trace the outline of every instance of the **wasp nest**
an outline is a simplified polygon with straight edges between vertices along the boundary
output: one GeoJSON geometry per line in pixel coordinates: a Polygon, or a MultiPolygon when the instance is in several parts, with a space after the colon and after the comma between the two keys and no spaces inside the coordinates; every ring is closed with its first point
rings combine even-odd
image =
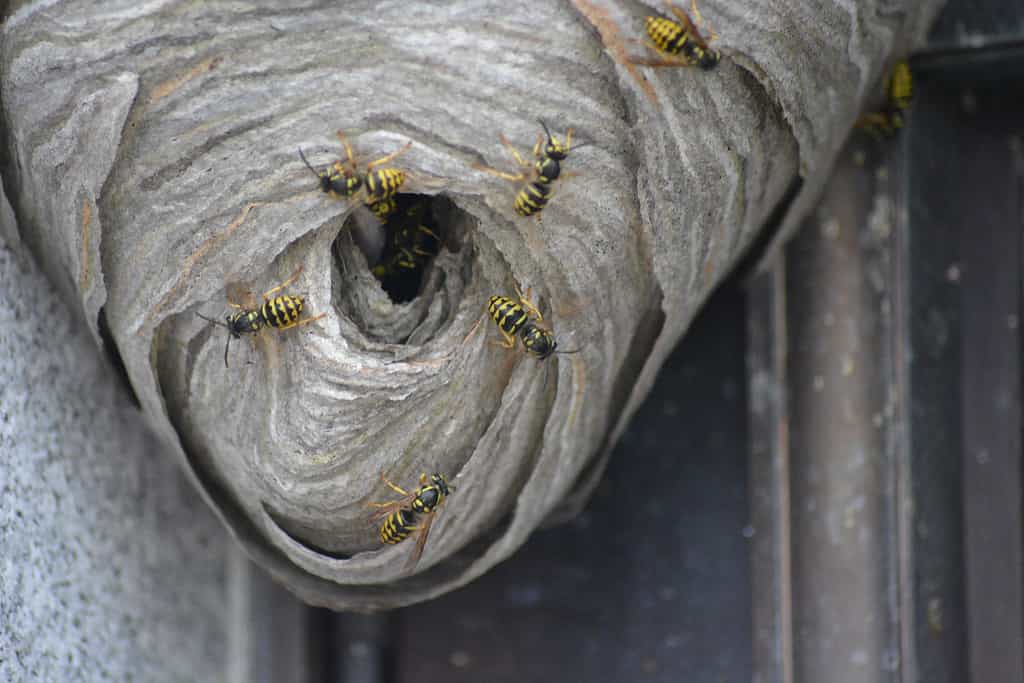
{"type": "MultiPolygon", "coordinates": [[[[107,350],[121,360],[145,415],[222,519],[254,559],[308,602],[340,609],[390,608],[435,596],[471,580],[512,553],[558,505],[578,503],[594,482],[611,445],[697,309],[801,176],[806,180],[785,221],[792,226],[809,203],[892,51],[905,51],[933,15],[937,1],[890,12],[876,3],[821,3],[810,17],[799,0],[758,3],[718,0],[700,8],[720,35],[721,61],[711,69],[650,67],[661,57],[644,44],[644,15],[670,10],[616,2],[358,2],[284,5],[130,1],[26,3],[5,22],[2,48],[5,181],[28,245],[107,350]],[[418,564],[409,563],[413,542],[384,546],[367,504],[399,499],[381,475],[415,495],[421,473],[441,474],[450,485],[418,564]],[[507,341],[484,310],[492,294],[516,298],[516,286],[526,288],[563,353],[539,360],[507,341]],[[551,195],[546,207],[527,218],[516,213],[513,200],[538,177],[532,148],[545,125],[561,144],[576,130],[560,177],[533,191],[551,195]],[[371,162],[401,151],[370,170],[402,170],[400,194],[391,198],[393,175],[344,196],[371,162]],[[526,159],[522,168],[498,138],[503,133],[526,159]],[[353,148],[350,165],[338,129],[353,148]]],[[[430,482],[392,523],[392,537],[427,516],[422,504],[439,502],[430,482]]]]}

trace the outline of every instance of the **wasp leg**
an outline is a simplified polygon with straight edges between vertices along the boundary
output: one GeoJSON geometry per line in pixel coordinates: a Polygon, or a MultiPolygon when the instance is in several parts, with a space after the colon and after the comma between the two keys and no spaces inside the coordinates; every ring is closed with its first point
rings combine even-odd
{"type": "Polygon", "coordinates": [[[504,134],[500,134],[499,137],[500,142],[505,146],[516,161],[519,166],[526,168],[532,167],[532,164],[525,160],[504,134]]]}
{"type": "Polygon", "coordinates": [[[388,162],[408,151],[412,145],[412,141],[409,141],[400,149],[390,154],[373,161],[368,164],[366,168],[367,175],[374,167],[388,162]]]}
{"type": "Polygon", "coordinates": [[[628,57],[630,62],[637,65],[657,68],[662,67],[690,67],[697,66],[693,62],[683,57],[665,54],[657,48],[654,44],[647,41],[640,41],[647,47],[659,55],[657,58],[633,57],[635,56],[628,57]]]}
{"type": "MultiPolygon", "coordinates": [[[[341,130],[336,131],[336,135],[343,146],[345,150],[348,163],[352,174],[355,174],[356,170],[356,165],[354,155],[350,144],[341,130]]],[[[336,162],[336,168],[340,167],[340,162],[336,162]]]]}
{"type": "Polygon", "coordinates": [[[854,125],[859,128],[874,126],[883,126],[889,124],[889,118],[884,113],[875,112],[871,113],[865,114],[858,118],[854,125]]]}
{"type": "Polygon", "coordinates": [[[539,134],[536,142],[532,149],[533,154],[535,159],[542,159],[542,151],[545,140],[544,134],[539,134]]]}
{"type": "Polygon", "coordinates": [[[499,332],[503,335],[505,341],[501,342],[492,340],[490,343],[494,345],[502,346],[503,348],[512,349],[516,348],[517,338],[510,334],[504,330],[499,328],[499,332]]]}
{"type": "Polygon", "coordinates": [[[406,496],[410,495],[410,493],[395,484],[386,478],[382,471],[380,475],[382,482],[386,484],[390,488],[401,495],[406,496]]]}
{"type": "Polygon", "coordinates": [[[487,312],[486,309],[471,329],[464,338],[460,344],[460,347],[466,344],[469,340],[474,335],[481,324],[487,317],[487,312]]]}
{"type": "MultiPolygon", "coordinates": [[[[694,17],[693,22],[687,21],[688,25],[692,27],[696,30],[702,27],[706,27],[709,37],[704,41],[708,44],[719,37],[712,27],[710,23],[703,18],[697,7],[697,0],[691,0],[691,11],[694,17]]],[[[673,8],[673,12],[678,17],[686,17],[685,13],[673,8]]]]}
{"type": "Polygon", "coordinates": [[[895,131],[888,116],[883,113],[875,112],[873,113],[865,114],[858,118],[854,125],[855,128],[867,134],[876,141],[880,142],[885,140],[885,135],[890,135],[895,131]]]}
{"type": "Polygon", "coordinates": [[[691,0],[690,8],[694,17],[692,20],[689,15],[669,0],[665,0],[665,4],[674,16],[686,27],[690,34],[697,42],[706,44],[718,38],[718,36],[714,31],[709,23],[705,21],[698,9],[696,0],[691,0]],[[709,39],[703,40],[700,34],[700,28],[705,25],[709,34],[709,39]]]}
{"type": "Polygon", "coordinates": [[[301,273],[304,268],[304,265],[300,265],[292,275],[284,282],[263,294],[264,300],[269,300],[270,295],[279,291],[280,291],[295,281],[301,273]]]}
{"type": "Polygon", "coordinates": [[[418,226],[419,230],[431,236],[436,240],[440,241],[440,237],[435,233],[425,226],[422,225],[418,226]]]}
{"type": "Polygon", "coordinates": [[[528,314],[534,316],[539,321],[543,322],[543,316],[529,298],[531,293],[529,287],[525,295],[516,284],[515,288],[521,304],[528,314]]]}
{"type": "Polygon", "coordinates": [[[526,178],[526,175],[522,173],[516,174],[512,174],[479,164],[473,164],[471,168],[514,182],[520,182],[526,178]]]}
{"type": "Polygon", "coordinates": [[[326,316],[326,313],[322,313],[316,316],[296,321],[280,327],[278,329],[282,331],[285,330],[300,327],[318,320],[326,316]]]}

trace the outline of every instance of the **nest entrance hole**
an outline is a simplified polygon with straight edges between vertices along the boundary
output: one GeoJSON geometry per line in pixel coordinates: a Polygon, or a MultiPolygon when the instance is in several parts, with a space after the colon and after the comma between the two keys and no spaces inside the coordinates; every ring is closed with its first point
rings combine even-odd
{"type": "Polygon", "coordinates": [[[341,229],[332,247],[341,286],[335,290],[334,302],[341,314],[356,324],[370,340],[391,344],[422,344],[441,328],[456,309],[465,284],[472,278],[474,249],[472,244],[477,224],[475,218],[448,197],[407,193],[398,195],[382,220],[373,215],[383,212],[363,206],[352,212],[341,229]]]}
{"type": "MultiPolygon", "coordinates": [[[[460,211],[445,197],[406,193],[397,195],[389,201],[387,214],[382,219],[371,220],[367,212],[356,212],[348,219],[342,232],[350,232],[354,243],[362,252],[370,271],[393,303],[402,304],[412,301],[423,292],[425,277],[441,250],[458,251],[458,240],[454,238],[454,229],[450,226],[453,211],[460,211]]],[[[336,244],[336,248],[343,248],[343,244],[336,244]]]]}

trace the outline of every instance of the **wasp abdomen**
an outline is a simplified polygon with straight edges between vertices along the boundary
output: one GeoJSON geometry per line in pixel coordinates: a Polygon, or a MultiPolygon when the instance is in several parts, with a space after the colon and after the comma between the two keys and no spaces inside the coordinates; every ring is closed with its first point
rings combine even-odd
{"type": "Polygon", "coordinates": [[[661,17],[648,16],[645,20],[645,28],[652,41],[659,50],[671,54],[677,54],[687,43],[687,32],[678,24],[668,19],[661,17]]]}
{"type": "Polygon", "coordinates": [[[672,8],[684,23],[684,25],[664,17],[649,16],[645,18],[645,29],[656,49],[665,54],[678,57],[690,65],[696,65],[705,70],[714,68],[720,60],[720,52],[708,47],[706,41],[697,32],[695,24],[680,10],[672,8]]]}
{"type": "Polygon", "coordinates": [[[400,509],[387,517],[381,527],[380,534],[381,541],[386,544],[396,544],[406,539],[415,528],[417,513],[410,509],[400,509]]]}
{"type": "Polygon", "coordinates": [[[393,197],[377,201],[369,205],[371,211],[378,220],[385,221],[397,210],[397,200],[393,197]]]}
{"type": "Polygon", "coordinates": [[[543,178],[537,178],[539,179],[525,186],[517,195],[514,202],[514,208],[517,213],[522,216],[530,216],[540,211],[545,207],[553,192],[552,186],[545,182],[543,178]]]}
{"type": "Polygon", "coordinates": [[[303,298],[298,296],[282,295],[265,301],[260,310],[260,314],[267,325],[280,329],[284,329],[296,325],[303,309],[303,298]]]}
{"type": "Polygon", "coordinates": [[[366,174],[364,182],[367,190],[367,203],[372,204],[387,200],[395,195],[405,180],[405,173],[399,169],[389,168],[385,168],[372,171],[366,174]]]}
{"type": "Polygon", "coordinates": [[[493,319],[503,331],[511,335],[515,335],[519,329],[528,319],[528,314],[517,302],[505,296],[495,295],[490,298],[488,306],[489,313],[493,319]]]}

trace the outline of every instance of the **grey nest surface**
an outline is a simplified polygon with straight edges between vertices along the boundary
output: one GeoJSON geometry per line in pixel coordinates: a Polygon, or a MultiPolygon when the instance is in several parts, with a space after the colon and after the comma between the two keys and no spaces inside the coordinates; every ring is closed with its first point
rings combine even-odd
{"type": "Polygon", "coordinates": [[[637,67],[623,55],[645,55],[644,17],[667,7],[636,2],[542,1],[238,3],[132,2],[23,2],[4,22],[0,81],[4,122],[3,178],[26,243],[101,345],[123,364],[144,416],[250,556],[306,601],[338,609],[377,610],[424,600],[464,584],[512,554],[552,512],[581,505],[599,476],[610,448],[703,301],[754,239],[768,215],[799,187],[784,219],[784,233],[807,212],[864,101],[874,95],[886,64],[921,37],[940,3],[709,0],[699,8],[720,36],[721,63],[714,69],[637,67]],[[401,192],[420,197],[441,240],[435,254],[422,260],[411,296],[395,297],[372,270],[387,240],[362,203],[328,196],[298,154],[300,148],[318,171],[345,157],[336,130],[346,134],[360,166],[412,144],[388,165],[408,173],[401,192]],[[440,507],[418,564],[407,563],[414,541],[384,547],[367,503],[397,499],[380,476],[414,490],[422,473],[442,473],[456,488],[440,507]],[[574,144],[540,218],[517,216],[512,201],[521,186],[479,168],[519,171],[498,136],[504,134],[530,161],[541,121],[560,139],[574,128],[574,144]],[[538,361],[517,348],[510,351],[484,309],[490,295],[513,296],[527,286],[561,349],[579,351],[538,361]],[[265,292],[297,275],[278,295],[302,296],[309,325],[268,330],[233,341],[225,368],[226,330],[196,314],[222,321],[239,304],[258,309],[265,292]]]}

